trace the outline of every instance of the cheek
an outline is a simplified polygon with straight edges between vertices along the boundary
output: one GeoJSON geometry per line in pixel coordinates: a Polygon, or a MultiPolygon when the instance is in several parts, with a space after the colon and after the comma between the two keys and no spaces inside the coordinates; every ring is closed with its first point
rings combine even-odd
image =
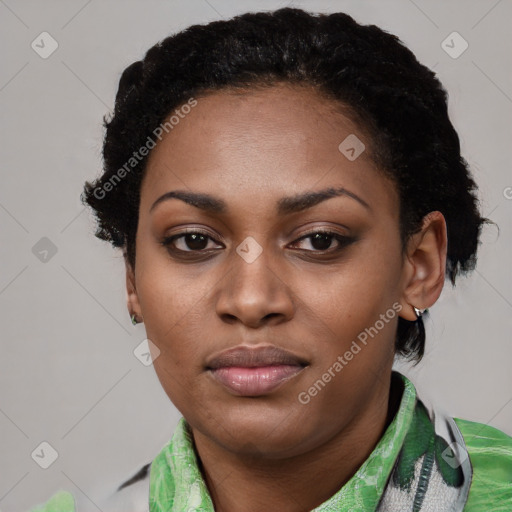
{"type": "Polygon", "coordinates": [[[137,290],[148,338],[160,349],[159,364],[169,370],[182,372],[184,367],[190,368],[192,364],[198,365],[199,348],[205,344],[206,327],[211,320],[206,317],[213,313],[205,306],[210,299],[212,286],[207,277],[207,273],[195,278],[188,276],[187,269],[182,266],[173,265],[161,255],[144,254],[141,250],[141,255],[137,262],[137,290]]]}
{"type": "Polygon", "coordinates": [[[378,318],[381,313],[385,313],[400,296],[399,291],[401,273],[400,256],[398,249],[391,243],[385,248],[376,241],[364,240],[354,255],[324,272],[303,272],[300,278],[300,289],[296,293],[301,296],[305,306],[306,314],[325,323],[325,327],[345,338],[349,335],[357,334],[353,329],[363,329],[378,318]]]}
{"type": "Polygon", "coordinates": [[[301,283],[308,292],[305,296],[303,309],[300,313],[301,321],[314,342],[312,345],[316,366],[314,378],[319,378],[335,364],[340,355],[343,359],[335,372],[337,378],[333,379],[346,389],[354,382],[360,382],[366,373],[379,373],[393,358],[395,333],[398,320],[400,269],[400,254],[398,248],[390,249],[378,248],[376,242],[371,242],[357,251],[357,255],[321,276],[304,274],[301,283]]]}

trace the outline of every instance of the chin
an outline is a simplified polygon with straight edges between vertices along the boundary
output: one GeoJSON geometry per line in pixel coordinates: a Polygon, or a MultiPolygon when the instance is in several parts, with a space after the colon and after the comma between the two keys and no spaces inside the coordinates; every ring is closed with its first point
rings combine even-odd
{"type": "Polygon", "coordinates": [[[202,432],[210,432],[209,437],[214,438],[228,450],[235,453],[259,456],[263,455],[268,458],[277,458],[295,455],[298,447],[305,444],[305,440],[315,435],[316,429],[314,425],[309,425],[305,418],[297,411],[277,406],[270,407],[262,403],[258,404],[253,403],[245,407],[232,406],[229,410],[219,409],[215,417],[218,422],[213,423],[211,418],[205,418],[202,423],[208,427],[202,432]]]}

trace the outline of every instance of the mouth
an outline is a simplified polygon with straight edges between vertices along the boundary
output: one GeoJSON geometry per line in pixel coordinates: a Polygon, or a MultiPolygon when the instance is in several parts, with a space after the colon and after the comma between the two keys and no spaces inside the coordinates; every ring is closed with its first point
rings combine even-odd
{"type": "Polygon", "coordinates": [[[250,347],[242,345],[223,352],[208,362],[205,369],[215,381],[219,383],[232,394],[239,396],[255,397],[269,394],[303,371],[309,364],[306,360],[275,346],[250,347]]]}

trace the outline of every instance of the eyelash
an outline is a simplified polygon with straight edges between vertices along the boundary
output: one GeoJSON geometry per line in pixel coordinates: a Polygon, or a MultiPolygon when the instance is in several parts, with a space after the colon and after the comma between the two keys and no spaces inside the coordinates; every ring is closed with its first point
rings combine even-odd
{"type": "MultiPolygon", "coordinates": [[[[194,228],[164,238],[160,243],[171,253],[172,253],[178,257],[183,257],[188,258],[187,254],[193,255],[202,253],[207,254],[212,252],[212,249],[192,250],[185,251],[171,246],[177,240],[191,234],[201,235],[217,243],[219,243],[208,234],[208,233],[198,228],[194,228]]],[[[303,250],[309,253],[314,253],[320,255],[325,255],[339,252],[356,240],[354,237],[348,237],[333,231],[325,230],[315,230],[303,235],[291,244],[296,244],[305,239],[311,238],[317,234],[321,234],[333,238],[340,244],[336,249],[317,250],[311,250],[307,249],[303,250]]],[[[219,249],[213,249],[214,252],[219,249]]]]}

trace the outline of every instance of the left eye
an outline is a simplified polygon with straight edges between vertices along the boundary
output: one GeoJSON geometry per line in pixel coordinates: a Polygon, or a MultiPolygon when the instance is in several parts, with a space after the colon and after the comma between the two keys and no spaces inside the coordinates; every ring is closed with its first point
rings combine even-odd
{"type": "MultiPolygon", "coordinates": [[[[334,250],[339,249],[349,244],[352,240],[352,239],[334,232],[322,231],[306,234],[291,245],[295,245],[303,240],[310,240],[309,245],[313,248],[313,252],[320,252],[330,250],[332,250],[332,244],[333,240],[338,243],[338,247],[335,247],[334,250]]],[[[311,249],[307,249],[305,250],[311,251],[311,249]]]]}

